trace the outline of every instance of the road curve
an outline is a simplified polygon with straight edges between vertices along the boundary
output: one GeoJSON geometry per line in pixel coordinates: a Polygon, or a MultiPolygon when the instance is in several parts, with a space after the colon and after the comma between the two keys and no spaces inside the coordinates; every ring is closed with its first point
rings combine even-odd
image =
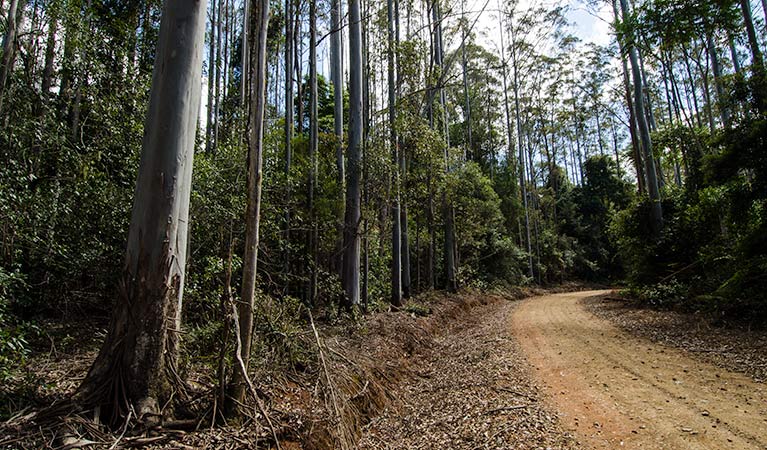
{"type": "Polygon", "coordinates": [[[579,300],[592,296],[604,294],[610,291],[589,291],[530,298],[521,303],[512,316],[512,328],[526,356],[535,368],[535,375],[547,391],[547,396],[558,411],[565,427],[573,431],[584,446],[598,448],[686,449],[767,449],[767,386],[757,383],[746,377],[691,358],[684,352],[630,336],[586,311],[579,300]]]}

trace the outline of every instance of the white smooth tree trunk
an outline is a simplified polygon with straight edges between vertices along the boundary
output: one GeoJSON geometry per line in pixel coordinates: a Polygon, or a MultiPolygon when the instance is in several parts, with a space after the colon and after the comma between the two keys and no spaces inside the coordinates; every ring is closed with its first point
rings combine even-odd
{"type": "Polygon", "coordinates": [[[360,296],[360,237],[359,229],[361,214],[360,189],[360,177],[361,155],[360,148],[362,137],[362,78],[363,66],[361,46],[360,9],[360,0],[349,0],[349,101],[350,105],[349,114],[349,140],[347,153],[346,188],[346,206],[344,239],[343,284],[346,294],[346,308],[359,304],[360,296]]]}
{"type": "Polygon", "coordinates": [[[140,164],[135,193],[123,273],[107,336],[98,356],[80,388],[80,398],[85,405],[101,406],[102,416],[114,421],[127,413],[129,407],[133,407],[141,420],[150,421],[162,412],[160,408],[171,400],[171,387],[177,376],[176,365],[181,324],[180,318],[185,271],[192,171],[200,99],[205,23],[205,8],[202,2],[195,0],[167,0],[164,7],[158,42],[140,164]]]}

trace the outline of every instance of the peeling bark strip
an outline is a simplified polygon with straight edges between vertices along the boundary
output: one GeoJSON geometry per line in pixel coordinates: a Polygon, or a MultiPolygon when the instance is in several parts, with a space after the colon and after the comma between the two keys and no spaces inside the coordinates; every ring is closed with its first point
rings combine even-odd
{"type": "Polygon", "coordinates": [[[140,421],[151,421],[169,413],[161,409],[170,399],[178,377],[175,370],[179,342],[178,338],[186,258],[189,205],[198,108],[200,100],[202,59],[205,18],[204,4],[198,0],[166,0],[164,7],[159,37],[140,165],[131,219],[123,274],[107,337],[79,392],[79,397],[84,406],[100,407],[102,416],[112,424],[118,423],[133,407],[140,421]]]}

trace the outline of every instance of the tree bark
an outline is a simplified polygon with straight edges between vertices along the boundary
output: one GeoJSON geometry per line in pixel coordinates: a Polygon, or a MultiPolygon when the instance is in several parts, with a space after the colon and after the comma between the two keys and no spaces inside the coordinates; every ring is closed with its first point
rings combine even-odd
{"type": "Polygon", "coordinates": [[[293,14],[294,0],[285,0],[286,17],[285,30],[285,88],[284,95],[285,107],[284,130],[285,161],[284,165],[286,184],[284,238],[284,271],[286,275],[286,289],[289,289],[289,283],[291,266],[290,241],[291,215],[291,184],[290,179],[292,160],[292,145],[294,124],[293,71],[294,53],[293,44],[294,21],[293,14]]]}
{"type": "Polygon", "coordinates": [[[79,389],[79,398],[84,405],[101,407],[102,419],[114,424],[123,419],[130,407],[134,408],[140,421],[152,423],[169,412],[160,408],[173,399],[173,386],[179,377],[176,370],[181,326],[181,309],[185,270],[189,208],[195,139],[201,84],[202,51],[204,43],[205,9],[202,2],[194,0],[167,0],[162,17],[141,159],[135,193],[123,273],[107,336],[96,359],[79,389]]]}
{"type": "Polygon", "coordinates": [[[720,117],[725,128],[729,129],[731,126],[731,119],[722,79],[723,76],[716,45],[711,33],[707,34],[707,45],[713,69],[715,86],[719,107],[720,117]]]}
{"type": "Polygon", "coordinates": [[[343,305],[349,308],[360,303],[360,244],[359,227],[361,215],[360,188],[360,147],[362,135],[362,79],[363,65],[361,48],[360,11],[360,0],[349,0],[349,60],[350,69],[349,74],[350,108],[349,115],[349,140],[347,154],[347,169],[345,226],[344,237],[343,285],[346,293],[343,305]]]}
{"type": "Polygon", "coordinates": [[[269,0],[252,0],[249,21],[250,75],[248,91],[248,101],[249,107],[246,139],[248,147],[247,199],[245,231],[245,246],[243,262],[241,301],[238,305],[238,313],[240,334],[238,338],[243,368],[238,362],[234,362],[230,393],[225,409],[230,417],[239,415],[239,405],[244,403],[247,390],[247,373],[242,372],[248,370],[251,350],[256,287],[262,184],[264,119],[265,112],[267,36],[269,17],[269,0]]]}
{"type": "Polygon", "coordinates": [[[398,139],[396,128],[396,99],[395,76],[395,50],[394,9],[393,0],[387,0],[387,28],[388,32],[387,51],[388,55],[387,62],[388,96],[389,144],[392,157],[391,198],[392,241],[391,284],[391,296],[390,300],[393,305],[398,307],[402,305],[401,228],[399,177],[398,139]]]}
{"type": "MultiPolygon", "coordinates": [[[[365,205],[369,205],[370,199],[369,176],[369,141],[371,105],[370,85],[369,38],[369,30],[367,22],[363,22],[361,31],[362,49],[362,66],[364,72],[362,90],[363,111],[362,140],[362,166],[363,188],[363,200],[365,205]]],[[[361,299],[363,311],[367,311],[369,302],[369,280],[370,258],[369,233],[369,219],[364,215],[363,220],[362,249],[363,253],[361,299]]],[[[341,276],[343,276],[343,232],[340,252],[341,256],[341,276]]],[[[369,15],[369,2],[365,2],[363,13],[364,18],[369,15]]],[[[340,4],[338,13],[340,17],[340,4]]]]}
{"type": "MultiPolygon", "coordinates": [[[[8,11],[6,32],[3,40],[2,57],[0,61],[0,113],[2,113],[4,96],[9,76],[12,71],[15,52],[17,29],[17,24],[18,0],[11,0],[8,11]]],[[[23,3],[21,9],[23,11],[23,3]]]]}
{"type": "Polygon", "coordinates": [[[462,76],[464,95],[464,119],[466,123],[466,131],[467,135],[464,147],[464,161],[466,161],[468,157],[467,153],[472,150],[472,136],[471,113],[471,107],[469,93],[468,76],[467,67],[466,42],[467,38],[465,16],[464,12],[465,0],[461,0],[461,22],[462,36],[461,47],[462,69],[462,76]]]}
{"type": "Polygon", "coordinates": [[[317,23],[316,0],[309,0],[310,42],[310,54],[309,58],[310,68],[309,80],[310,86],[309,151],[310,167],[309,194],[310,226],[309,247],[312,260],[309,290],[309,304],[314,306],[317,296],[318,266],[318,256],[319,238],[315,197],[317,188],[318,173],[318,98],[317,75],[317,33],[316,29],[317,23]]]}
{"type": "MultiPolygon", "coordinates": [[[[343,81],[342,56],[342,32],[341,9],[340,0],[332,0],[330,12],[331,27],[330,40],[330,72],[334,95],[334,126],[337,180],[340,194],[340,203],[345,205],[345,193],[344,184],[345,180],[343,142],[344,138],[343,121],[343,81]]],[[[342,266],[343,230],[343,211],[338,218],[338,236],[336,269],[340,271],[342,266]]]]}
{"type": "Polygon", "coordinates": [[[756,72],[761,75],[764,69],[763,57],[760,49],[756,31],[754,24],[750,3],[750,0],[740,0],[741,9],[747,33],[750,51],[751,51],[753,64],[756,72]]]}
{"type": "Polygon", "coordinates": [[[731,32],[728,29],[727,34],[728,40],[728,44],[735,74],[740,74],[741,70],[740,61],[738,56],[734,38],[731,32]]]}
{"type": "Polygon", "coordinates": [[[296,81],[297,106],[296,111],[296,129],[299,134],[303,134],[304,114],[304,106],[303,77],[302,44],[303,42],[301,34],[302,29],[301,24],[301,3],[299,0],[296,5],[293,36],[294,40],[294,46],[296,81]]]}
{"type": "MultiPolygon", "coordinates": [[[[208,89],[207,108],[206,135],[206,152],[212,152],[213,148],[213,137],[214,101],[215,93],[214,89],[215,57],[215,41],[216,7],[216,1],[210,1],[210,28],[208,52],[208,62],[207,85],[208,89]]],[[[146,24],[146,18],[144,22],[146,24]]]]}
{"type": "Polygon", "coordinates": [[[220,118],[220,108],[222,96],[221,93],[221,74],[222,70],[221,65],[222,41],[222,28],[223,24],[221,8],[222,4],[222,0],[212,0],[218,3],[216,26],[215,32],[216,36],[216,45],[214,69],[215,72],[214,81],[213,126],[212,149],[215,153],[219,144],[220,118]]]}
{"type": "Polygon", "coordinates": [[[53,82],[55,50],[56,42],[56,37],[58,30],[58,16],[59,18],[58,7],[54,7],[51,14],[46,45],[44,65],[42,80],[42,91],[43,102],[47,102],[53,82]]]}

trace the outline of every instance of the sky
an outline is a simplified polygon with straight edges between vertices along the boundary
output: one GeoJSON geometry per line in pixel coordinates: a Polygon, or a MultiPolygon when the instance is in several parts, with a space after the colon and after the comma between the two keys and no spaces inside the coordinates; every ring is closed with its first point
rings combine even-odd
{"type": "MultiPolygon", "coordinates": [[[[591,42],[600,45],[608,45],[611,39],[610,30],[610,23],[612,19],[612,9],[608,2],[604,2],[599,11],[593,11],[586,6],[583,0],[565,0],[560,2],[549,0],[519,0],[519,10],[529,9],[533,5],[552,5],[563,2],[568,7],[567,19],[572,23],[571,32],[578,37],[585,43],[591,42]]],[[[496,45],[500,46],[500,36],[498,28],[497,16],[498,0],[490,0],[487,9],[481,16],[477,22],[477,31],[482,31],[487,34],[488,39],[496,45]]],[[[466,11],[480,11],[488,0],[467,0],[466,11]]]]}

